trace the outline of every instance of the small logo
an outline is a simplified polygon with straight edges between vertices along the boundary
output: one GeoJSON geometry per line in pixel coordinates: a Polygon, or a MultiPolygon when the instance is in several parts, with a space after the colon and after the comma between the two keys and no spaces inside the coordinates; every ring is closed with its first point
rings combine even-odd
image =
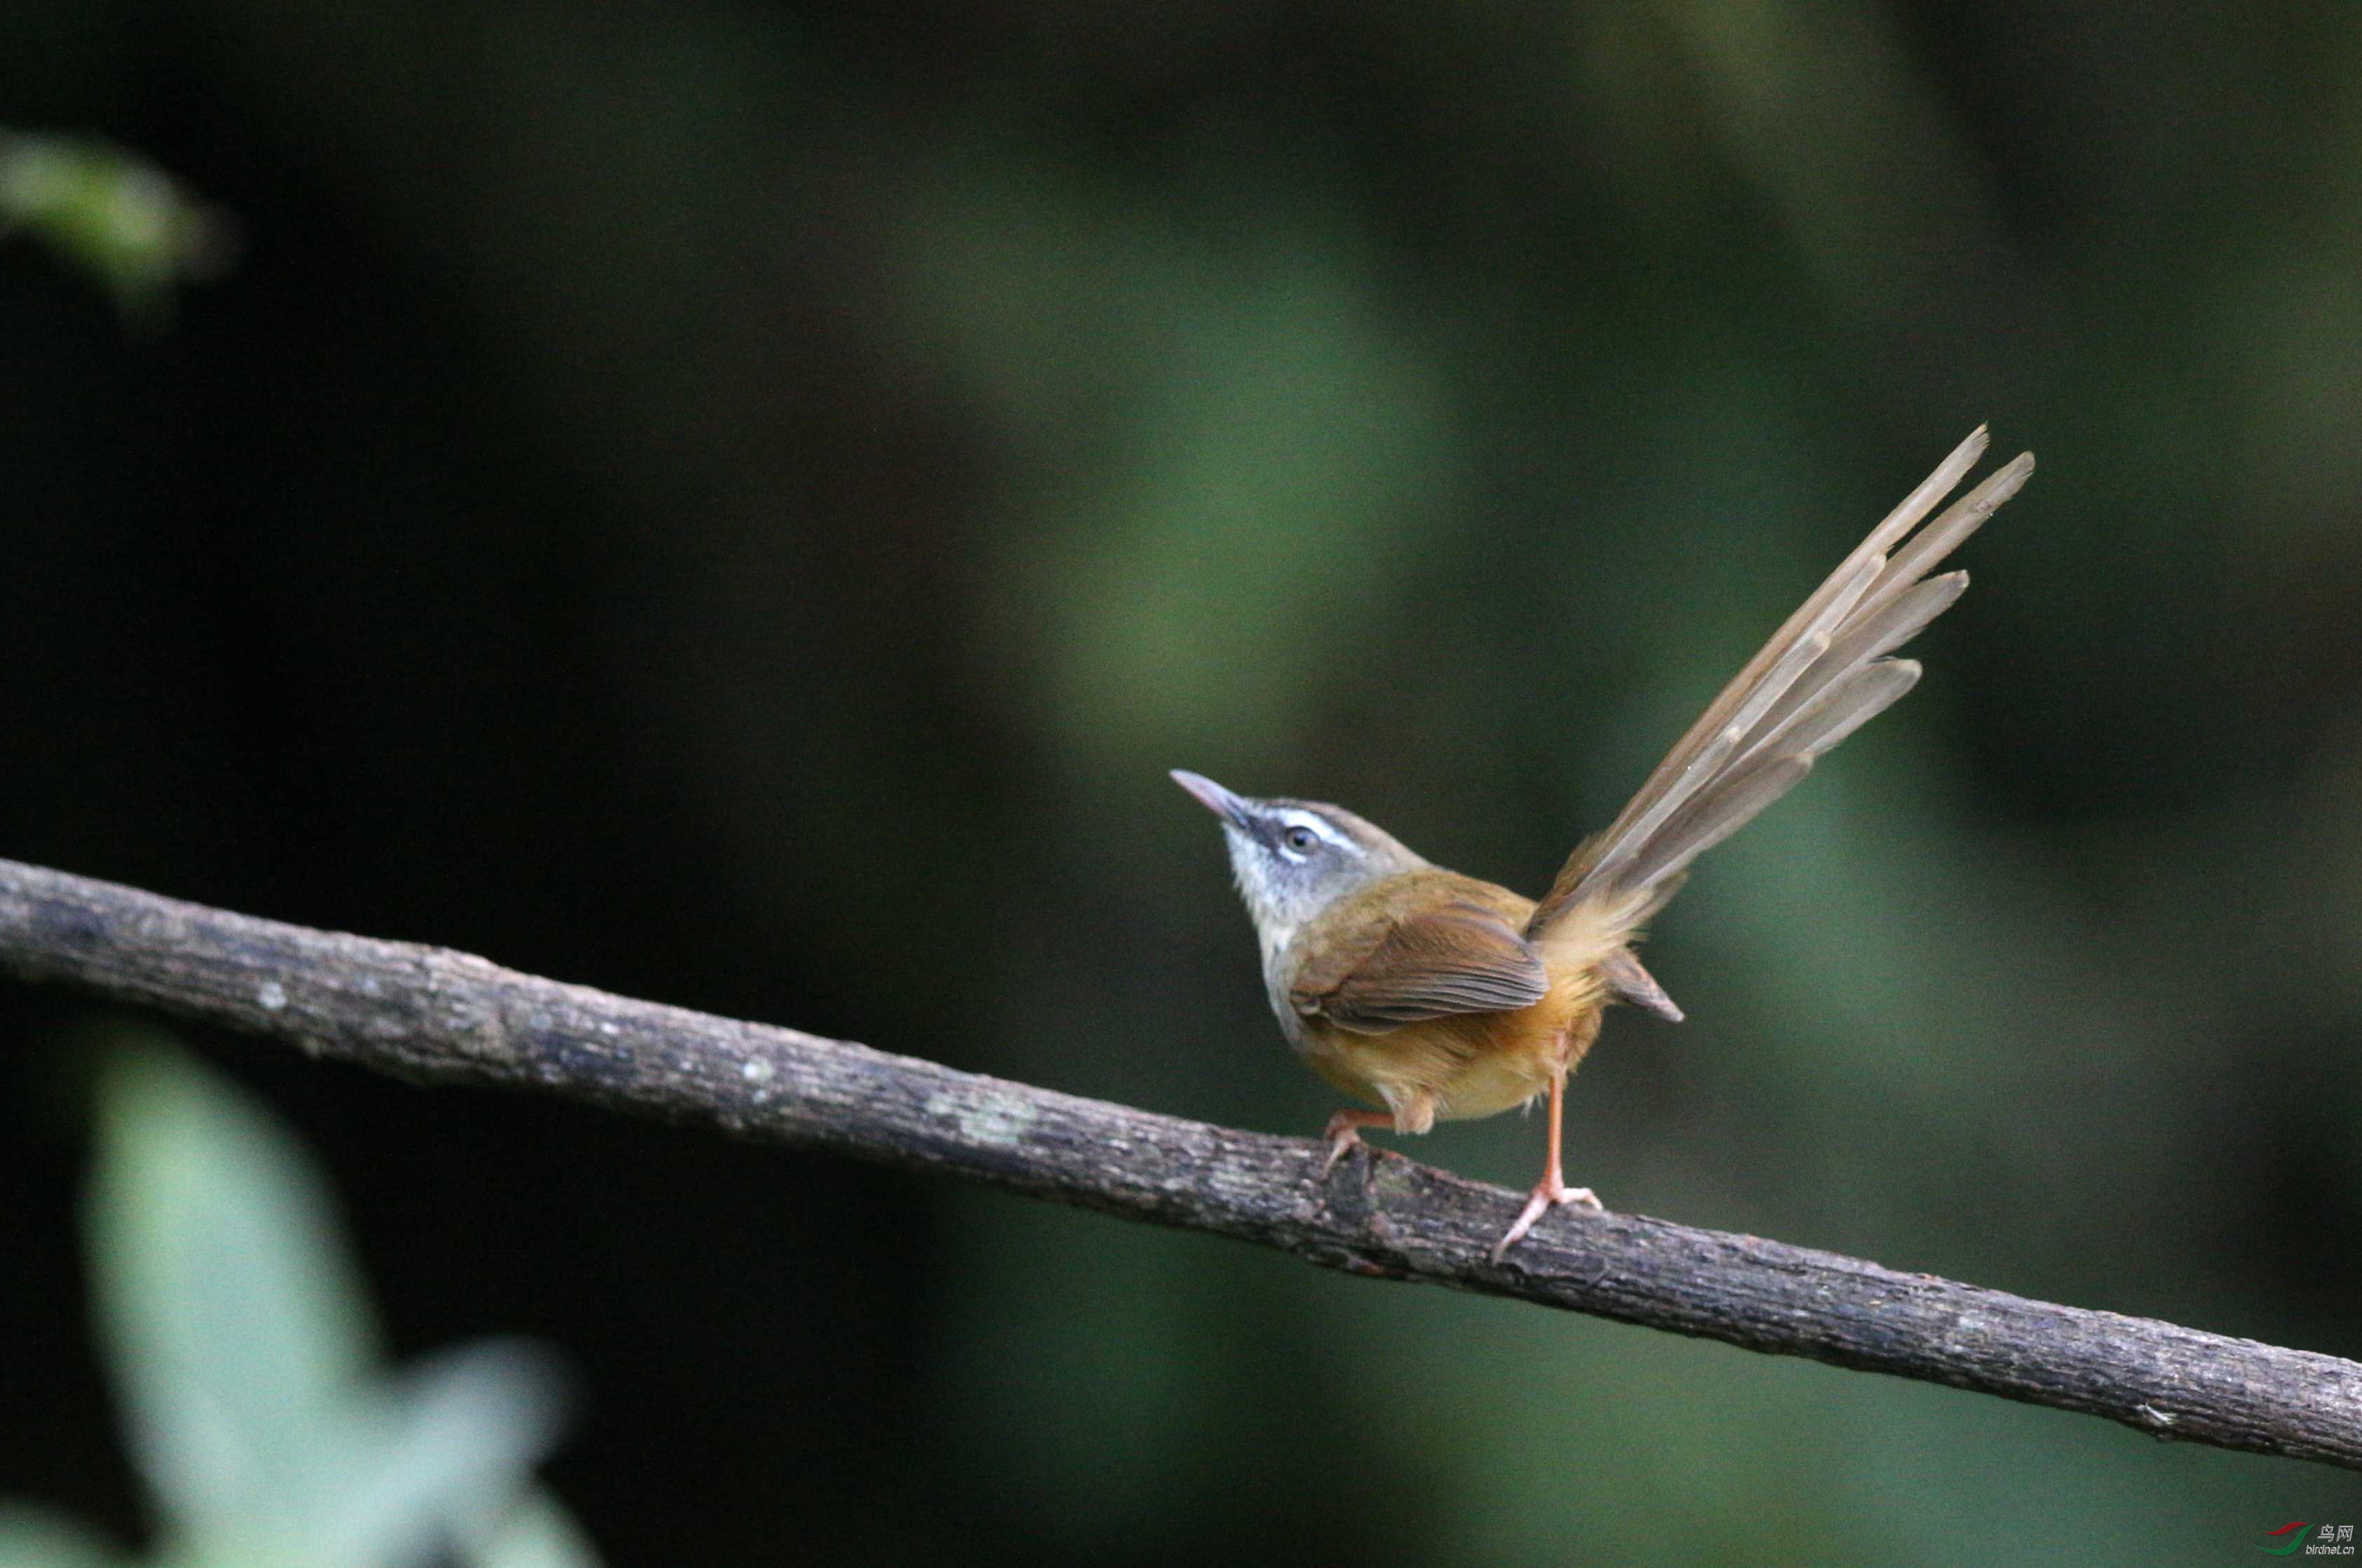
{"type": "Polygon", "coordinates": [[[2352,1556],[2356,1554],[2355,1526],[2324,1524],[2311,1526],[2300,1519],[2267,1532],[2268,1538],[2286,1538],[2279,1544],[2263,1545],[2258,1549],[2269,1554],[2286,1557],[2301,1553],[2308,1556],[2352,1556]]]}

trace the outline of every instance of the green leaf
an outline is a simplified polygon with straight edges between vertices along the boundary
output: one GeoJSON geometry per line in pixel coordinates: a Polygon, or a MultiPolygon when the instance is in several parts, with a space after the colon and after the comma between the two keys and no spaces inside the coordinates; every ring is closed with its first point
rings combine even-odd
{"type": "MultiPolygon", "coordinates": [[[[562,1380],[546,1353],[521,1342],[488,1342],[445,1353],[396,1378],[385,1378],[363,1288],[338,1234],[326,1186],[302,1148],[261,1110],[187,1058],[151,1045],[123,1051],[102,1081],[98,1164],[87,1209],[99,1311],[138,1461],[165,1512],[163,1560],[177,1568],[409,1568],[441,1560],[508,1518],[558,1429],[562,1380]]],[[[568,1535],[546,1518],[511,1550],[563,1550],[568,1535]]],[[[582,1552],[550,1561],[596,1562],[582,1552]]]]}
{"type": "Polygon", "coordinates": [[[548,1450],[559,1427],[562,1380],[546,1353],[521,1342],[487,1342],[433,1356],[353,1412],[335,1444],[340,1472],[311,1504],[321,1557],[329,1562],[377,1564],[425,1562],[488,1519],[501,1517],[529,1481],[531,1466],[548,1450]]]}
{"type": "Polygon", "coordinates": [[[96,139],[0,132],[0,237],[19,227],[38,236],[53,252],[108,287],[127,320],[154,323],[170,305],[171,286],[182,280],[213,277],[227,268],[235,245],[229,222],[155,165],[122,149],[96,139]]]}
{"type": "Polygon", "coordinates": [[[184,1058],[151,1044],[125,1051],[108,1068],[101,1087],[97,1165],[86,1210],[98,1318],[135,1461],[164,1509],[169,1533],[190,1539],[247,1532],[314,1492],[338,1457],[324,1446],[345,1426],[345,1411],[380,1357],[366,1297],[336,1226],[326,1188],[304,1151],[260,1110],[184,1058]]]}
{"type": "Polygon", "coordinates": [[[470,1532],[463,1560],[472,1568],[601,1568],[601,1560],[588,1538],[560,1502],[546,1490],[536,1488],[524,1495],[504,1515],[490,1519],[470,1532]]]}

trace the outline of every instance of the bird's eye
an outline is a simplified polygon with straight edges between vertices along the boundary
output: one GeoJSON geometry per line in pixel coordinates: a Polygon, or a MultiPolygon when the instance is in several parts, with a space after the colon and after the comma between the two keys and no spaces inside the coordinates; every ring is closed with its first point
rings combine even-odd
{"type": "Polygon", "coordinates": [[[1289,828],[1285,834],[1285,841],[1289,847],[1298,852],[1308,852],[1313,847],[1317,836],[1311,829],[1299,825],[1289,828]]]}

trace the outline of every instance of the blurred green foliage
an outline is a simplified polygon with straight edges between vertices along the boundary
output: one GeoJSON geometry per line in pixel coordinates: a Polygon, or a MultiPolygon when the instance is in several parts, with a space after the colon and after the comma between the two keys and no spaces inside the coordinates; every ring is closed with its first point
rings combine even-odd
{"type": "Polygon", "coordinates": [[[194,198],[183,186],[149,162],[104,141],[0,131],[0,238],[20,229],[42,240],[62,259],[86,271],[110,292],[125,317],[151,324],[169,307],[172,288],[184,280],[215,277],[226,268],[233,245],[228,219],[194,198]]]}
{"type": "MultiPolygon", "coordinates": [[[[170,1568],[595,1568],[598,1559],[553,1497],[530,1486],[530,1469],[556,1435],[557,1380],[542,1353],[522,1343],[488,1342],[437,1355],[397,1378],[385,1376],[370,1306],[335,1222],[326,1187],[302,1148],[260,1109],[161,1040],[141,1039],[117,1048],[101,1083],[97,1161],[85,1211],[99,1318],[134,1459],[160,1513],[157,1541],[145,1562],[170,1568]]],[[[79,1568],[124,1561],[119,1551],[78,1526],[22,1503],[0,1504],[0,1563],[9,1568],[79,1568]]]]}

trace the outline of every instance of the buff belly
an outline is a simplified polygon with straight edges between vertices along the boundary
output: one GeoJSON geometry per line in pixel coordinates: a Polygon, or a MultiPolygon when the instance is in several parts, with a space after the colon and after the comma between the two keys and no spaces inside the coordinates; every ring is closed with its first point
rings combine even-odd
{"type": "Polygon", "coordinates": [[[1392,1110],[1401,1131],[1422,1132],[1436,1120],[1476,1119],[1496,1114],[1544,1094],[1556,1073],[1573,1070],[1597,1037],[1605,992],[1595,968],[1560,978],[1549,995],[1531,1007],[1507,1012],[1456,1015],[1413,1023],[1379,1034],[1355,1033],[1307,1020],[1297,1043],[1308,1066],[1341,1092],[1392,1110]]]}

